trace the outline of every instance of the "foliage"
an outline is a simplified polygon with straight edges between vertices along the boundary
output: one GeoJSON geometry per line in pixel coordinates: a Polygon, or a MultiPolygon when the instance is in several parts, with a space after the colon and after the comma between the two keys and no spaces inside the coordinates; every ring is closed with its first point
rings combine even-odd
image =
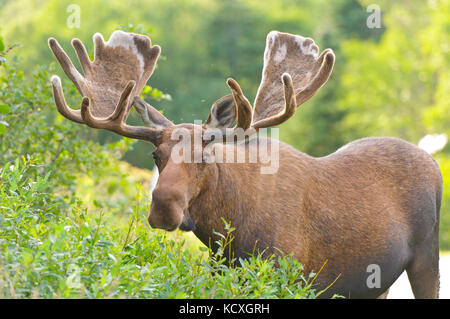
{"type": "Polygon", "coordinates": [[[9,46],[6,45],[4,40],[2,36],[0,36],[0,66],[7,61],[6,59],[6,55],[9,51],[18,46],[20,46],[21,45],[16,43],[9,46]]]}
{"type": "Polygon", "coordinates": [[[417,143],[425,134],[436,133],[450,133],[450,96],[448,72],[450,66],[448,41],[449,15],[448,9],[449,5],[448,0],[432,2],[421,2],[413,6],[400,3],[392,6],[383,17],[387,28],[379,42],[355,40],[342,42],[342,49],[346,59],[345,74],[342,79],[342,93],[337,105],[346,112],[344,123],[346,138],[350,139],[356,136],[379,135],[393,135],[417,143]]]}

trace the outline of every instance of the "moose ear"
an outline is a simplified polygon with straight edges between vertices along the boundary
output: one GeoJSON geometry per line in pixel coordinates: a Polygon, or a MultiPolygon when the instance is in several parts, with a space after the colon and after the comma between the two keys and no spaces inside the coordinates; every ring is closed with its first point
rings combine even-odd
{"type": "Polygon", "coordinates": [[[236,108],[233,97],[231,94],[223,97],[218,100],[212,105],[210,113],[204,125],[208,129],[217,128],[221,129],[230,127],[236,119],[236,108]]]}
{"type": "Polygon", "coordinates": [[[166,127],[173,125],[174,124],[153,107],[138,96],[137,95],[134,99],[133,105],[139,114],[140,114],[141,118],[146,126],[153,127],[157,129],[163,129],[166,127]]]}

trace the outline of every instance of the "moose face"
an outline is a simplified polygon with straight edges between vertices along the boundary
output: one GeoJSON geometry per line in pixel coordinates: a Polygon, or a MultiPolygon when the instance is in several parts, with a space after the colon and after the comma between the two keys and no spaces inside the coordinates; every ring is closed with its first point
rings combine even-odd
{"type": "MultiPolygon", "coordinates": [[[[216,133],[231,126],[236,118],[236,108],[233,98],[230,94],[214,103],[207,119],[202,125],[192,124],[167,125],[162,131],[160,137],[155,143],[156,149],[152,155],[159,172],[158,182],[153,192],[151,210],[148,221],[151,227],[164,229],[170,231],[177,229],[188,231],[194,230],[195,226],[189,214],[189,202],[197,197],[212,174],[214,167],[210,159],[208,147],[210,141],[206,140],[208,132],[215,131],[216,133]]],[[[152,123],[159,122],[160,113],[150,113],[142,100],[136,99],[134,104],[137,110],[152,123]]]]}
{"type": "MultiPolygon", "coordinates": [[[[194,134],[199,131],[203,132],[205,129],[198,125],[188,124],[181,124],[168,127],[163,132],[160,141],[152,155],[155,163],[159,171],[159,176],[157,184],[152,195],[152,201],[150,214],[148,220],[151,227],[163,229],[170,231],[174,230],[178,228],[185,231],[191,231],[196,228],[189,214],[189,202],[198,195],[202,188],[202,182],[205,175],[211,167],[203,161],[199,163],[195,161],[195,147],[203,147],[202,145],[196,146],[188,142],[194,141],[194,134]]],[[[202,152],[204,150],[200,149],[198,151],[202,152]]]]}

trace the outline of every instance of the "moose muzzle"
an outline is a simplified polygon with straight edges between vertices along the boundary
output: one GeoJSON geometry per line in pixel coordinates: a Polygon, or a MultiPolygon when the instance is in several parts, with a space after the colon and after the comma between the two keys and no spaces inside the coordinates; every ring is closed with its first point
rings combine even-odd
{"type": "Polygon", "coordinates": [[[187,197],[185,193],[163,187],[156,187],[152,196],[152,203],[150,213],[148,220],[151,227],[163,229],[168,231],[172,231],[178,228],[184,231],[190,231],[195,229],[195,226],[189,214],[187,197]]]}

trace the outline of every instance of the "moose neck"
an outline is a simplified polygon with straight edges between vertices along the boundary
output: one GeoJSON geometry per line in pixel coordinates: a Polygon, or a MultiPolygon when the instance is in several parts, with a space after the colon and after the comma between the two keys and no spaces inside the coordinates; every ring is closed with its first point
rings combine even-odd
{"type": "Polygon", "coordinates": [[[237,203],[242,202],[245,200],[239,192],[234,177],[236,168],[232,165],[224,163],[215,163],[210,165],[210,175],[205,182],[200,193],[191,203],[189,209],[192,220],[193,219],[196,229],[193,233],[207,246],[212,245],[215,240],[214,232],[224,233],[224,224],[221,217],[228,223],[234,225],[236,221],[237,203]]]}
{"type": "MultiPolygon", "coordinates": [[[[280,143],[279,154],[280,161],[278,170],[272,174],[261,174],[261,166],[268,164],[254,163],[218,163],[210,164],[210,174],[203,184],[201,193],[190,203],[189,211],[196,227],[195,234],[205,245],[210,246],[214,249],[214,242],[220,238],[213,233],[216,232],[225,234],[224,220],[237,230],[233,234],[234,238],[235,256],[244,256],[246,252],[254,251],[256,241],[261,250],[278,245],[276,230],[277,225],[285,219],[293,218],[295,225],[305,225],[303,212],[303,199],[307,196],[303,192],[309,188],[302,186],[307,183],[314,166],[314,159],[300,152],[285,144],[280,143]],[[287,204],[290,198],[296,198],[295,205],[296,213],[293,217],[289,214],[275,214],[276,208],[287,204]],[[297,187],[290,189],[284,189],[279,186],[287,180],[297,187]],[[270,193],[266,192],[270,189],[270,193]]],[[[247,152],[258,146],[258,139],[253,139],[248,143],[234,146],[235,150],[247,152]]],[[[267,139],[271,143],[272,139],[267,139]]]]}

